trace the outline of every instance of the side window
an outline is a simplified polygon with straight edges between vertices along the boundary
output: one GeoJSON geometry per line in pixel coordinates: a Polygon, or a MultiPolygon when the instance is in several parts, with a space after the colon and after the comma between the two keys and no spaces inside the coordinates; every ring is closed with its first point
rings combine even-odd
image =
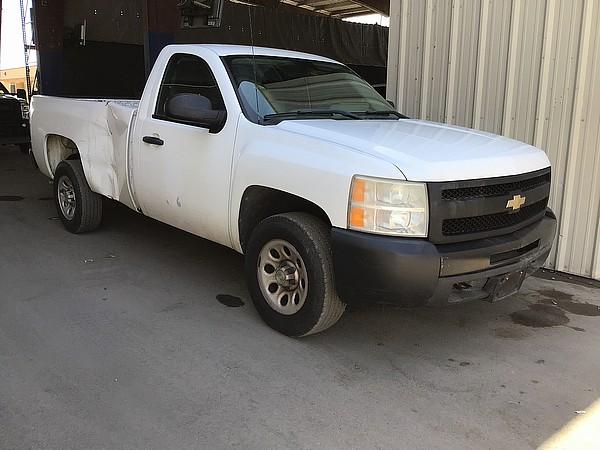
{"type": "Polygon", "coordinates": [[[178,121],[169,117],[166,111],[166,105],[170,99],[179,94],[193,94],[200,95],[208,99],[210,104],[206,104],[213,110],[225,111],[225,106],[215,78],[210,68],[206,62],[197,56],[186,54],[177,54],[172,57],[167,66],[160,89],[155,111],[154,117],[160,119],[178,121]]]}

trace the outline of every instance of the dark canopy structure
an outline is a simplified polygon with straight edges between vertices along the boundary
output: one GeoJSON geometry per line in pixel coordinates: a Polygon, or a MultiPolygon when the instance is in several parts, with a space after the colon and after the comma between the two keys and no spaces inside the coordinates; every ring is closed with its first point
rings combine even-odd
{"type": "Polygon", "coordinates": [[[390,3],[382,0],[227,0],[34,0],[34,23],[40,74],[40,88],[43,93],[50,95],[113,97],[137,98],[141,93],[147,76],[160,50],[166,45],[176,43],[222,43],[266,46],[307,52],[327,56],[348,64],[373,84],[385,83],[386,69],[388,29],[384,27],[346,22],[339,18],[376,11],[385,12],[390,3]]]}
{"type": "Polygon", "coordinates": [[[293,6],[312,12],[340,19],[375,13],[389,16],[390,4],[389,0],[250,0],[252,3],[264,6],[275,7],[282,4],[293,6]]]}

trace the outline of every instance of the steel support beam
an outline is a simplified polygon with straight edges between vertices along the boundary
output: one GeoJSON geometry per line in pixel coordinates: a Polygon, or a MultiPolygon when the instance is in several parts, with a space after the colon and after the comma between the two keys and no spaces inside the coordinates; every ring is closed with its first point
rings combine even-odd
{"type": "Polygon", "coordinates": [[[351,0],[355,3],[363,6],[369,9],[375,13],[381,14],[389,17],[390,13],[390,1],[396,1],[394,0],[351,0]]]}
{"type": "Polygon", "coordinates": [[[1,44],[1,38],[2,22],[2,0],[0,0],[0,46],[1,44]]]}
{"type": "Polygon", "coordinates": [[[274,8],[280,4],[284,4],[296,7],[313,12],[338,17],[347,17],[364,14],[375,13],[389,16],[390,10],[390,0],[246,0],[246,2],[255,5],[274,8]],[[336,11],[344,11],[340,14],[336,11]]]}

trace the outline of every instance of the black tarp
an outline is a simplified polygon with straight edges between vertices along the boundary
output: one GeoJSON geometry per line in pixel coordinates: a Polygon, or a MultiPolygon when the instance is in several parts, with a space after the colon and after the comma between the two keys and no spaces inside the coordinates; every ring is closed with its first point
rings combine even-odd
{"type": "Polygon", "coordinates": [[[232,43],[272,47],[307,52],[330,57],[348,64],[385,67],[387,58],[388,28],[376,25],[358,24],[331,18],[321,15],[299,13],[291,8],[279,7],[274,8],[252,7],[230,2],[225,2],[221,27],[184,30],[178,29],[174,35],[175,41],[182,43],[232,43]]]}
{"type": "Polygon", "coordinates": [[[380,26],[351,23],[318,15],[303,13],[295,8],[280,6],[274,8],[252,7],[225,1],[220,27],[188,29],[181,29],[181,20],[177,6],[179,0],[66,0],[62,3],[34,0],[34,7],[42,21],[51,19],[52,23],[35,23],[36,28],[53,45],[39,45],[39,63],[43,94],[86,97],[114,97],[135,98],[141,94],[147,73],[161,49],[170,43],[215,43],[255,45],[301,51],[327,56],[350,65],[374,85],[385,82],[384,76],[387,54],[388,29],[380,26]],[[87,25],[85,46],[80,41],[81,25],[85,21],[87,25]],[[56,25],[62,16],[62,30],[56,25]],[[59,5],[56,11],[52,14],[53,5],[59,5]],[[153,15],[147,12],[154,7],[153,15]],[[62,31],[62,38],[56,35],[62,31]]]}

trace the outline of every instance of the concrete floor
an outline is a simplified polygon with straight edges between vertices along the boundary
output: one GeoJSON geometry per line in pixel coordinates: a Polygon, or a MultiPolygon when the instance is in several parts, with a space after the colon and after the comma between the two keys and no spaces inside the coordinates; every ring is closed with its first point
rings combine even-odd
{"type": "Polygon", "coordinates": [[[302,340],[289,339],[265,327],[249,301],[242,275],[242,258],[234,252],[118,207],[109,208],[103,229],[80,237],[67,233],[56,218],[49,181],[30,167],[26,158],[12,148],[0,147],[0,196],[22,196],[22,200],[0,197],[0,216],[0,448],[519,448],[537,447],[600,396],[600,322],[599,317],[600,289],[538,278],[529,279],[522,294],[496,304],[475,303],[442,309],[401,309],[381,306],[347,312],[334,329],[302,340]],[[215,300],[220,293],[240,297],[246,305],[230,308],[215,300]]]}

